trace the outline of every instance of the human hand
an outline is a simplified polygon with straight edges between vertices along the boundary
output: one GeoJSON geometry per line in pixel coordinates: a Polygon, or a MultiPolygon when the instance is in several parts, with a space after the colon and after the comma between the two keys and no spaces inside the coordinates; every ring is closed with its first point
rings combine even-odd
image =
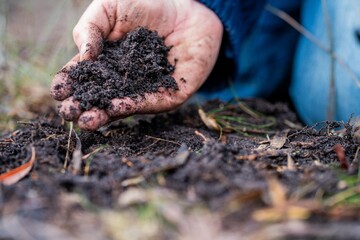
{"type": "Polygon", "coordinates": [[[73,99],[71,87],[72,81],[64,71],[59,72],[53,79],[51,90],[51,95],[55,100],[62,101],[59,112],[64,119],[77,122],[82,129],[95,130],[112,120],[126,117],[134,114],[157,113],[171,110],[177,107],[187,100],[204,82],[212,70],[217,58],[221,42],[223,27],[217,16],[210,10],[203,5],[194,0],[159,0],[155,1],[139,0],[135,1],[129,0],[94,0],[85,12],[74,29],[73,34],[74,40],[80,51],[64,68],[69,68],[80,61],[96,59],[100,52],[103,39],[114,41],[120,39],[127,33],[140,26],[145,26],[152,30],[156,30],[160,36],[165,36],[165,44],[172,47],[169,53],[168,58],[171,64],[176,66],[173,76],[178,85],[179,91],[163,89],[156,93],[146,94],[137,100],[129,98],[113,99],[110,106],[104,110],[95,108],[82,112],[79,108],[78,102],[73,99]]]}

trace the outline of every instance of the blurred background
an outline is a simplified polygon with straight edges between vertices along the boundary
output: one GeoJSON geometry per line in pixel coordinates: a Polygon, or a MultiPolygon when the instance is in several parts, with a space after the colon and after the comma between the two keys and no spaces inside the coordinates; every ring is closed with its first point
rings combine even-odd
{"type": "Polygon", "coordinates": [[[52,78],[57,71],[76,53],[77,49],[72,39],[72,30],[82,13],[92,0],[85,0],[0,0],[0,132],[5,129],[10,130],[14,127],[16,119],[27,119],[33,117],[34,112],[45,115],[54,104],[49,95],[49,88],[52,78]]]}

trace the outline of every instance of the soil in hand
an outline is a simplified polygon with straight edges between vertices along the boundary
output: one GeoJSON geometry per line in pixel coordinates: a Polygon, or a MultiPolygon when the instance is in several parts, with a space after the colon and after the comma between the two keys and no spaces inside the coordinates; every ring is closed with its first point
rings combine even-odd
{"type": "Polygon", "coordinates": [[[70,78],[74,81],[73,86],[73,96],[75,100],[79,101],[81,110],[88,110],[94,107],[105,109],[109,107],[111,99],[129,97],[134,99],[147,93],[153,93],[159,91],[159,88],[178,90],[177,83],[171,75],[176,68],[169,63],[167,57],[171,47],[165,45],[164,40],[156,32],[140,27],[129,33],[122,39],[115,42],[104,42],[103,48],[102,52],[95,61],[84,61],[79,63],[68,71],[70,78]]]}

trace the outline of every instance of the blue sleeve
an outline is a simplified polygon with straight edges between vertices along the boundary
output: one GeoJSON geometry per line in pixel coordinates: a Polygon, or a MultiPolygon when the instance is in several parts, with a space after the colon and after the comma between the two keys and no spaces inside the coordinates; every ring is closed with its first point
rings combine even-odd
{"type": "Polygon", "coordinates": [[[232,82],[237,77],[239,69],[242,42],[249,33],[263,10],[267,0],[198,0],[203,4],[212,10],[220,19],[224,27],[224,33],[219,56],[213,71],[205,83],[200,89],[200,95],[206,98],[219,98],[224,100],[232,94],[229,91],[229,78],[232,82]]]}
{"type": "Polygon", "coordinates": [[[264,9],[267,3],[286,12],[292,16],[298,18],[302,0],[200,0],[200,2],[215,12],[222,22],[224,28],[224,32],[222,44],[218,60],[211,75],[200,90],[200,95],[206,98],[219,98],[225,100],[235,97],[266,97],[274,93],[279,87],[283,85],[292,67],[292,61],[298,36],[297,32],[288,25],[288,24],[264,9]]]}
{"type": "Polygon", "coordinates": [[[227,35],[226,42],[225,42],[227,50],[228,57],[233,57],[237,55],[240,50],[241,42],[246,35],[259,17],[264,7],[267,0],[200,0],[201,4],[202,3],[215,12],[222,22],[224,27],[225,32],[227,35]]]}

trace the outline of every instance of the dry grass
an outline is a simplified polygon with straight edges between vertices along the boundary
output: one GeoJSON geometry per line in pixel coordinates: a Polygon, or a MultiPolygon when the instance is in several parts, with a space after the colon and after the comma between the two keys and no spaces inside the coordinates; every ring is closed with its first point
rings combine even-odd
{"type": "Polygon", "coordinates": [[[85,8],[89,4],[90,0],[61,0],[63,1],[49,0],[45,1],[39,0],[3,0],[0,4],[5,16],[5,24],[2,25],[4,29],[0,35],[3,45],[5,61],[0,73],[0,131],[6,129],[11,129],[14,125],[10,120],[16,116],[23,118],[31,117],[30,109],[41,112],[47,107],[53,103],[48,94],[48,90],[52,78],[62,65],[75,54],[77,50],[75,45],[72,40],[72,30],[85,8]]]}

